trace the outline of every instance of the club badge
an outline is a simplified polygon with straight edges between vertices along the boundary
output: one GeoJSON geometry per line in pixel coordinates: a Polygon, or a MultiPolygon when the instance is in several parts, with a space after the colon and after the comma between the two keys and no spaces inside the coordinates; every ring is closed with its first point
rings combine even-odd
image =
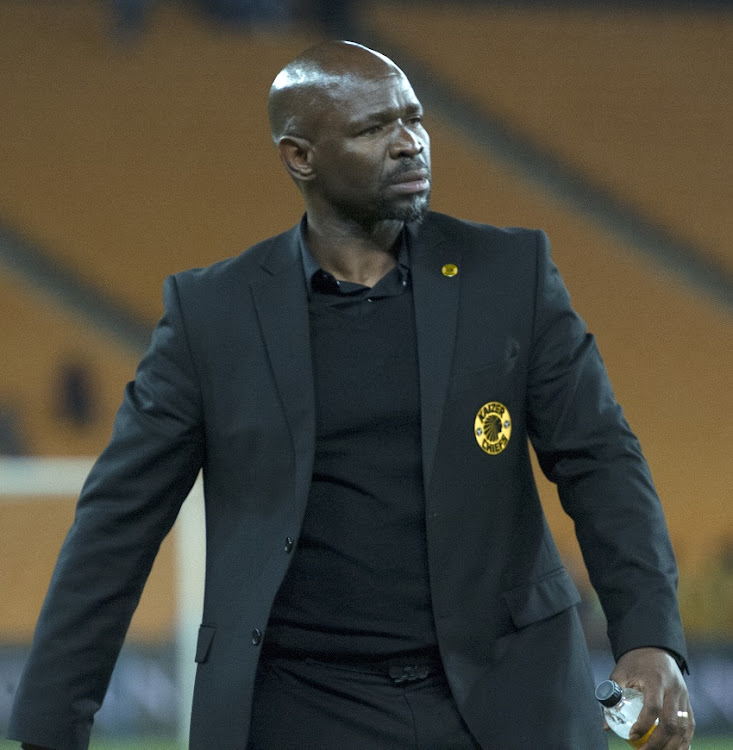
{"type": "Polygon", "coordinates": [[[474,435],[480,448],[489,455],[495,455],[500,453],[507,447],[511,434],[511,419],[508,409],[501,403],[493,401],[485,404],[479,409],[474,422],[474,435]]]}

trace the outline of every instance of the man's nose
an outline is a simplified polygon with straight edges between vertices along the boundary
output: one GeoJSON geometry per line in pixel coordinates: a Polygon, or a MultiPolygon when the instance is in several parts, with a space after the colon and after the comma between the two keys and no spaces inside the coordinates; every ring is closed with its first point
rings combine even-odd
{"type": "Polygon", "coordinates": [[[415,156],[421,153],[425,149],[425,144],[421,137],[412,129],[404,123],[399,123],[397,126],[391,149],[391,154],[393,158],[399,158],[405,156],[415,156]]]}

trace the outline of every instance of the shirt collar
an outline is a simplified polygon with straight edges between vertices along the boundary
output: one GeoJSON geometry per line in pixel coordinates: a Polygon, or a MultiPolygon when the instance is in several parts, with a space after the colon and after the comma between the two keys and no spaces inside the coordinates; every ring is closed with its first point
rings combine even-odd
{"type": "MultiPolygon", "coordinates": [[[[307,290],[309,297],[313,292],[313,278],[316,273],[322,272],[333,278],[332,275],[322,269],[308,247],[306,234],[307,228],[307,215],[304,215],[299,226],[299,242],[307,290]]],[[[399,248],[397,260],[397,265],[402,281],[406,284],[409,279],[410,271],[410,257],[408,247],[406,230],[403,228],[398,238],[399,248]]]]}

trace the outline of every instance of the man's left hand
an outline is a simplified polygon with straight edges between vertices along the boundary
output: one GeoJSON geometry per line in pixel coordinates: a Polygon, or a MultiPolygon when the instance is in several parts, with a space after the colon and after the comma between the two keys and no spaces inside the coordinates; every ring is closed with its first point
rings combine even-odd
{"type": "Polygon", "coordinates": [[[610,677],[622,687],[630,687],[639,690],[644,695],[644,705],[630,736],[631,741],[642,737],[658,718],[659,724],[647,742],[639,750],[689,750],[694,731],[695,723],[686,685],[679,667],[672,655],[663,649],[647,647],[630,650],[621,656],[610,677]]]}

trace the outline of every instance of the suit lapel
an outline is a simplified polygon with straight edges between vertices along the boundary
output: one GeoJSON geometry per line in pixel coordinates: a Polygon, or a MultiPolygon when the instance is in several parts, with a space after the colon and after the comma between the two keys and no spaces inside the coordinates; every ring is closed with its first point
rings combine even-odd
{"type": "Polygon", "coordinates": [[[260,327],[275,381],[292,437],[297,459],[312,464],[315,436],[315,408],[306,287],[299,246],[297,226],[276,243],[262,265],[264,275],[251,286],[260,327]]]}
{"type": "Polygon", "coordinates": [[[460,259],[461,249],[449,246],[442,235],[432,231],[427,223],[421,227],[410,230],[408,237],[410,245],[420,381],[422,452],[424,483],[426,494],[432,469],[452,365],[457,322],[460,280],[460,259]],[[457,266],[458,273],[451,276],[447,263],[457,266]]]}
{"type": "MultiPolygon", "coordinates": [[[[306,288],[298,241],[298,229],[294,228],[276,243],[262,265],[264,273],[261,279],[252,283],[252,293],[266,349],[298,458],[309,457],[308,464],[301,467],[304,473],[300,478],[310,483],[309,468],[315,447],[315,404],[306,288]]],[[[410,248],[420,381],[421,429],[424,484],[426,491],[431,473],[452,366],[458,311],[461,249],[451,247],[439,233],[430,229],[427,222],[421,228],[409,228],[408,239],[410,248]],[[445,275],[442,268],[447,264],[457,265],[459,272],[453,276],[445,275]]]]}

